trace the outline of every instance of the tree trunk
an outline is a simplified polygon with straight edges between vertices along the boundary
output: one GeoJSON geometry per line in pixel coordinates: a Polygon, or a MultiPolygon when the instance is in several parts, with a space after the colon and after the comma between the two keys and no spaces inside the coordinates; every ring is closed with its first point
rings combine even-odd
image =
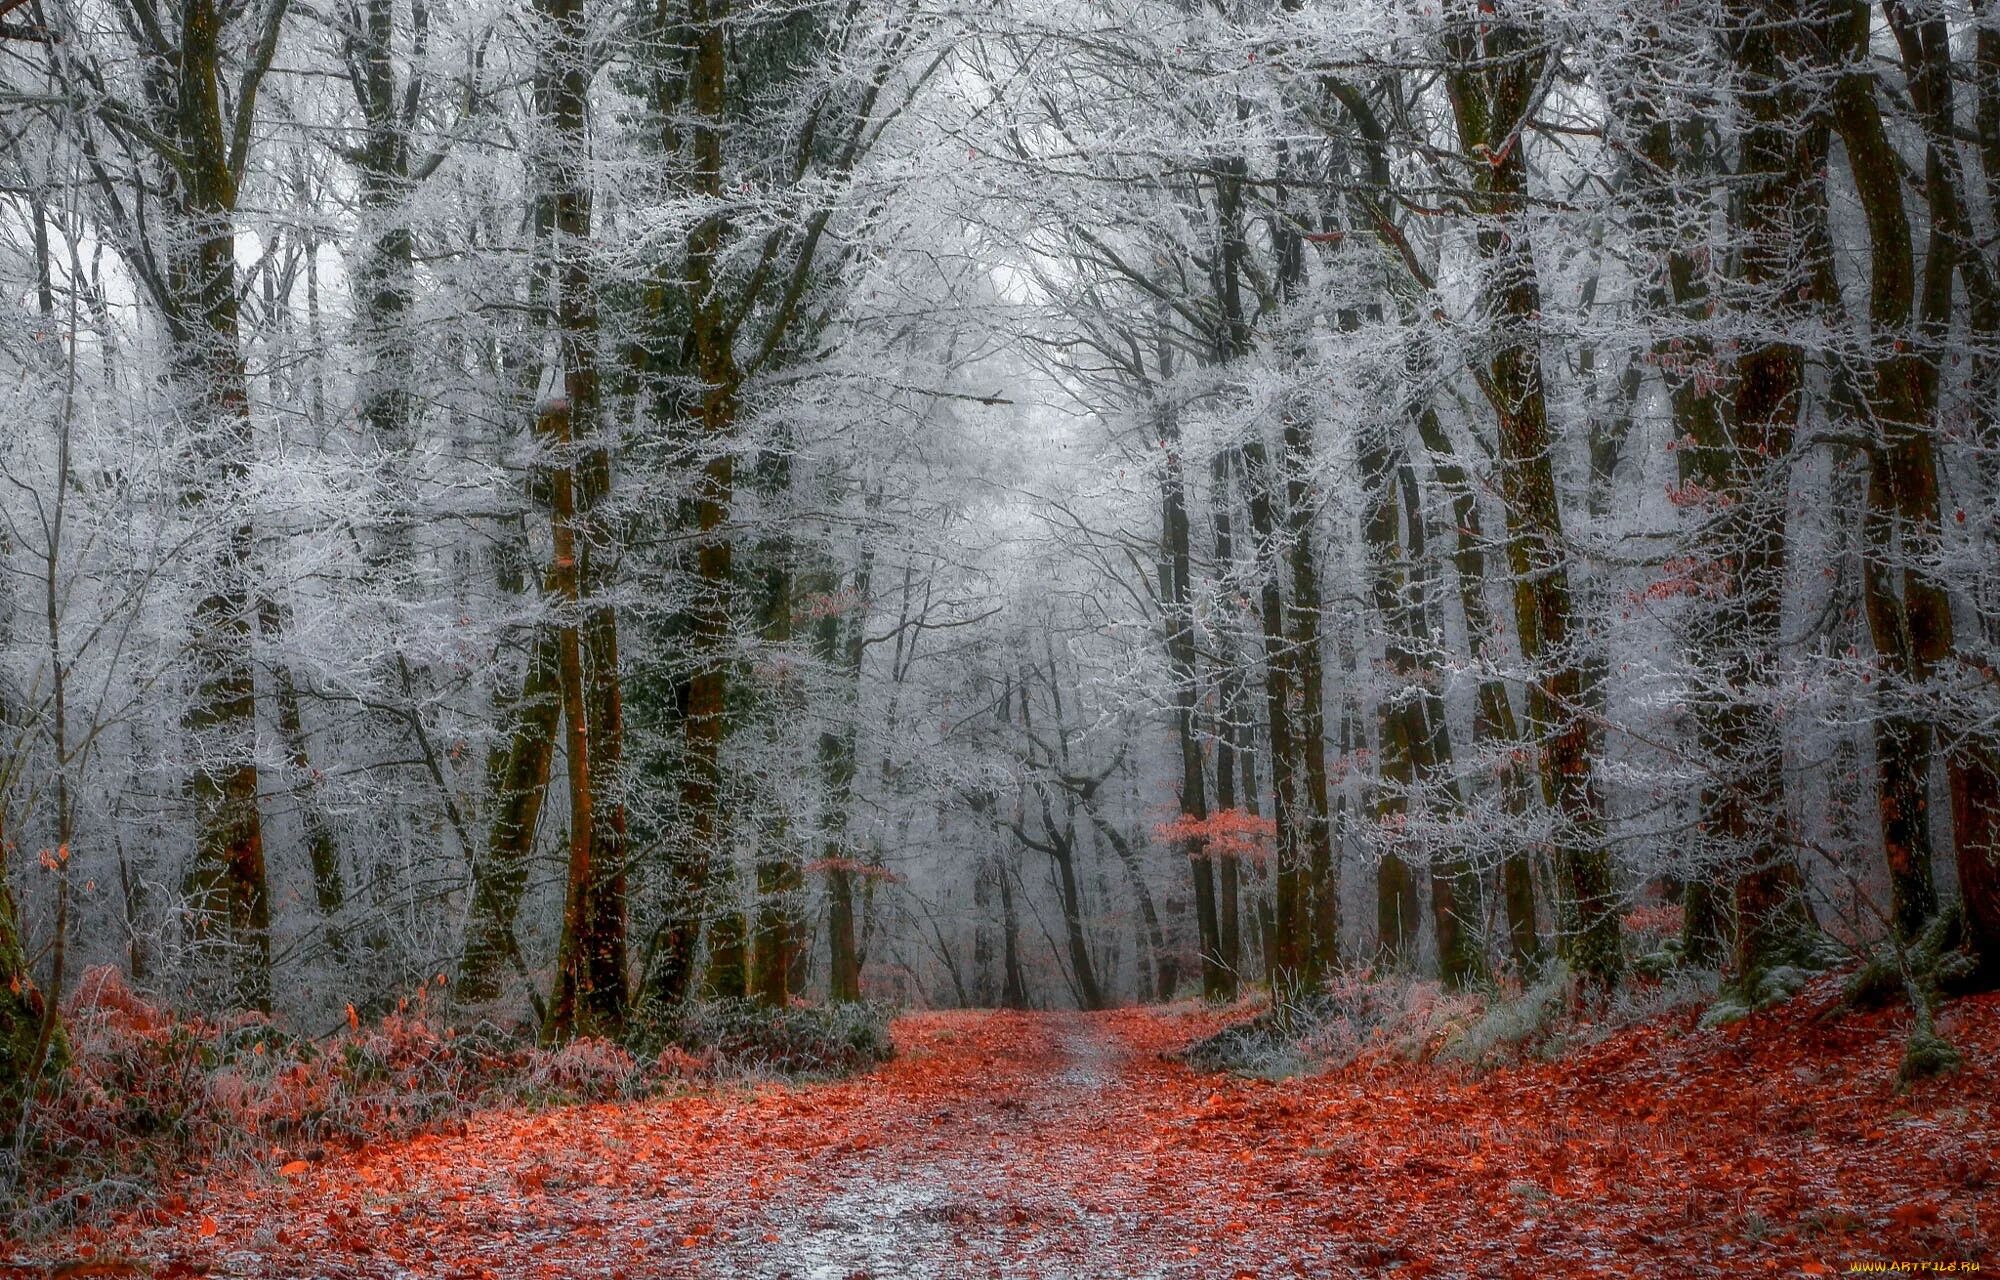
{"type": "MultiPolygon", "coordinates": [[[[1526,816],[1530,805],[1529,782],[1519,761],[1524,749],[1509,693],[1503,680],[1485,672],[1485,645],[1501,642],[1500,628],[1485,596],[1486,568],[1483,525],[1476,494],[1432,405],[1427,399],[1412,411],[1438,483],[1450,497],[1455,536],[1453,562],[1458,578],[1460,606],[1472,658],[1483,667],[1476,695],[1473,734],[1480,756],[1497,758],[1499,796],[1503,812],[1516,821],[1526,816]]],[[[1507,922],[1509,957],[1517,970],[1528,974],[1540,965],[1543,951],[1536,913],[1533,869],[1529,855],[1511,842],[1500,860],[1501,893],[1507,922]]]]}
{"type": "MultiPolygon", "coordinates": [[[[668,859],[673,897],[661,933],[649,994],[662,1004],[678,1004],[688,994],[705,913],[710,869],[725,839],[721,784],[721,752],[726,733],[731,636],[732,544],[726,525],[734,499],[734,450],[740,380],[721,272],[726,227],[720,212],[700,220],[688,236],[687,273],[695,363],[703,388],[698,422],[706,459],[696,482],[695,555],[696,598],[691,611],[691,675],[687,713],[683,721],[681,802],[686,830],[668,859]]],[[[724,120],[727,102],[726,21],[715,0],[692,0],[689,17],[696,36],[689,70],[694,195],[714,204],[722,203],[724,120]]]]}
{"type": "MultiPolygon", "coordinates": [[[[1215,761],[1217,812],[1228,812],[1237,808],[1238,744],[1248,731],[1245,722],[1251,713],[1246,705],[1243,676],[1238,666],[1233,629],[1218,638],[1221,650],[1215,761]]],[[[1218,872],[1217,939],[1222,972],[1221,1000],[1235,1000],[1242,963],[1240,888],[1240,859],[1234,852],[1220,851],[1210,854],[1218,872]]],[[[1213,529],[1216,572],[1227,581],[1234,564],[1231,485],[1231,454],[1219,450],[1212,462],[1211,524],[1213,529]]]]}
{"type": "MultiPolygon", "coordinates": [[[[1984,724],[1954,725],[1953,741],[1948,747],[1956,865],[1970,948],[1981,963],[1982,976],[1987,983],[2000,982],[2000,746],[1984,724]]],[[[1973,247],[1959,254],[1959,264],[1971,301],[1971,326],[1982,352],[1973,361],[1973,379],[1984,407],[1976,418],[1977,435],[1987,456],[2000,456],[2000,398],[2000,355],[2000,300],[1993,285],[2000,284],[2000,255],[1990,262],[1973,247]]],[[[2000,23],[1996,23],[1991,0],[1973,0],[1979,27],[1974,38],[1975,134],[1989,217],[2000,214],[2000,23]]],[[[1990,624],[1961,646],[1969,668],[1972,649],[1981,639],[1992,643],[1990,624]]]]}
{"type": "MultiPolygon", "coordinates": [[[[803,947],[804,873],[790,834],[782,796],[776,799],[772,827],[761,841],[756,860],[756,899],[750,987],[753,997],[768,1007],[783,1007],[789,1002],[791,974],[803,947]]],[[[762,538],[757,552],[765,578],[762,641],[773,650],[781,651],[792,644],[795,570],[793,541],[783,534],[762,538]]],[[[780,674],[775,697],[783,725],[806,711],[796,675],[780,674]]],[[[781,442],[771,466],[765,467],[768,492],[782,492],[789,484],[789,465],[781,442]]]]}
{"type": "Polygon", "coordinates": [[[1260,614],[1266,677],[1265,694],[1273,791],[1275,838],[1275,894],[1265,968],[1276,1001],[1289,1002],[1304,992],[1309,984],[1309,859],[1297,772],[1293,715],[1295,696],[1294,663],[1279,577],[1277,530],[1272,498],[1273,477],[1260,440],[1244,442],[1246,503],[1257,548],[1260,614]]]}
{"type": "MultiPolygon", "coordinates": [[[[1326,752],[1324,671],[1323,594],[1318,565],[1318,495],[1314,425],[1308,406],[1288,403],[1282,413],[1280,470],[1284,478],[1284,542],[1290,587],[1289,611],[1285,614],[1298,708],[1291,736],[1297,752],[1301,886],[1295,904],[1293,926],[1301,933],[1300,982],[1310,988],[1339,964],[1339,867],[1333,856],[1326,752]]],[[[1277,143],[1276,167],[1279,179],[1272,196],[1281,213],[1268,224],[1276,256],[1278,296],[1282,306],[1296,309],[1302,304],[1306,281],[1306,251],[1301,212],[1292,209],[1289,181],[1296,177],[1288,143],[1277,143]]],[[[1281,355],[1287,368],[1303,370],[1310,358],[1304,317],[1294,313],[1281,355]]]]}
{"type": "MultiPolygon", "coordinates": [[[[1789,459],[1804,392],[1804,356],[1796,344],[1781,336],[1750,343],[1738,357],[1733,439],[1726,455],[1705,465],[1727,500],[1710,523],[1713,538],[1704,557],[1725,579],[1711,639],[1726,689],[1753,689],[1776,666],[1786,564],[1784,462],[1789,459]]],[[[1825,160],[1827,129],[1788,64],[1800,56],[1800,20],[1791,7],[1767,0],[1743,7],[1730,51],[1742,80],[1748,123],[1742,134],[1736,224],[1742,238],[1740,279],[1764,313],[1777,321],[1805,319],[1813,281],[1799,249],[1798,228],[1811,222],[1825,160]]],[[[1788,842],[1778,730],[1761,704],[1739,697],[1714,711],[1714,737],[1727,770],[1719,810],[1711,819],[1735,853],[1736,979],[1749,991],[1767,969],[1804,958],[1812,932],[1803,880],[1788,842]]]]}
{"type": "Polygon", "coordinates": [[[25,946],[19,931],[19,918],[7,882],[4,861],[0,861],[0,1122],[12,1123],[32,1096],[40,1072],[60,1068],[67,1062],[68,1048],[64,1029],[54,1007],[34,983],[25,946]]]}
{"type": "Polygon", "coordinates": [[[1071,970],[1075,978],[1081,1006],[1085,1011],[1096,1011],[1108,1007],[1092,958],[1084,925],[1081,897],[1074,864],[1074,845],[1066,835],[1059,840],[1052,839],[1058,834],[1051,830],[1052,844],[1060,852],[1051,855],[1058,874],[1058,885],[1071,970]]]}
{"type": "Polygon", "coordinates": [[[836,602],[831,591],[814,631],[816,656],[841,681],[841,723],[823,729],[819,739],[819,763],[826,795],[821,826],[828,905],[830,996],[835,1002],[860,1000],[860,968],[857,944],[851,845],[848,827],[857,762],[858,711],[865,630],[872,580],[872,555],[865,547],[853,575],[852,602],[836,602]]]}
{"type": "MultiPolygon", "coordinates": [[[[1409,573],[1405,632],[1420,663],[1413,696],[1407,699],[1411,744],[1419,787],[1426,804],[1441,803],[1447,825],[1463,823],[1465,816],[1440,686],[1444,682],[1432,656],[1441,651],[1442,641],[1431,630],[1426,578],[1429,558],[1425,519],[1413,468],[1405,461],[1398,469],[1403,498],[1409,573]]],[[[1480,928],[1483,912],[1479,898],[1479,881],[1462,849],[1450,843],[1431,849],[1429,873],[1431,900],[1441,979],[1455,990],[1484,985],[1490,977],[1480,928]]]]}
{"type": "MultiPolygon", "coordinates": [[[[1172,346],[1163,319],[1158,337],[1159,386],[1156,391],[1162,453],[1161,492],[1162,556],[1162,618],[1173,685],[1175,727],[1181,765],[1179,808],[1183,822],[1198,830],[1208,819],[1203,756],[1196,721],[1199,679],[1193,612],[1190,529],[1178,408],[1171,402],[1172,346]]],[[[1216,900],[1215,870],[1203,837],[1191,833],[1184,843],[1192,879],[1204,999],[1226,999],[1228,984],[1221,948],[1216,900]]]]}
{"type": "MultiPolygon", "coordinates": [[[[1944,347],[1951,334],[1954,271],[1965,287],[1969,327],[1981,353],[1973,358],[1974,432],[1989,453],[2000,440],[1992,394],[1996,338],[2000,336],[2000,268],[1985,258],[1971,216],[1956,120],[1950,31],[1942,8],[1891,3],[1883,7],[1903,55],[1911,100],[1927,138],[1925,184],[1931,231],[1924,266],[1913,382],[1927,420],[1895,435],[1883,458],[1903,556],[1903,589],[1914,679],[1929,679],[1945,670],[1976,671],[1983,660],[1954,641],[1952,615],[1944,588],[1922,568],[1937,542],[1942,516],[1934,441],[1940,429],[1938,383],[1944,347]]],[[[1985,725],[1952,723],[1944,754],[1952,807],[1955,859],[1969,942],[1988,983],[2000,979],[2000,753],[1985,725]]],[[[1975,128],[1992,212],[2000,210],[2000,28],[1982,12],[1974,42],[1975,128]]]]}
{"type": "MultiPolygon", "coordinates": [[[[1881,704],[1874,723],[1883,850],[1890,878],[1892,925],[1905,943],[1914,939],[1937,908],[1928,797],[1934,734],[1928,717],[1908,704],[1951,646],[1951,616],[1942,589],[1922,571],[1919,558],[1937,533],[1937,483],[1931,441],[1938,371],[1921,353],[1932,346],[1915,331],[1915,270],[1911,233],[1902,195],[1901,163],[1889,141],[1875,98],[1875,77],[1868,69],[1870,8],[1859,0],[1834,6],[1844,30],[1835,50],[1845,64],[1833,90],[1833,121],[1843,140],[1870,240],[1869,318],[1872,374],[1868,405],[1876,439],[1869,450],[1863,586],[1870,635],[1885,677],[1876,687],[1881,704]]],[[[1933,205],[1932,270],[1941,266],[1948,321],[1952,241],[1936,223],[1936,204],[1949,199],[1934,165],[1930,186],[1933,205]]]]}
{"type": "Polygon", "coordinates": [[[1560,886],[1561,950],[1571,967],[1595,987],[1609,990],[1623,971],[1619,902],[1594,774],[1594,748],[1584,710],[1586,668],[1574,632],[1573,608],[1539,346],[1534,336],[1542,302],[1529,234],[1524,128],[1541,71],[1535,33],[1518,21],[1473,14],[1464,0],[1454,0],[1447,35],[1457,64],[1447,85],[1482,219],[1476,245],[1489,270],[1488,304],[1506,336],[1486,368],[1486,384],[1499,424],[1498,481],[1505,508],[1517,628],[1530,673],[1527,720],[1539,744],[1543,796],[1559,824],[1554,853],[1560,886]]]}
{"type": "Polygon", "coordinates": [[[500,995],[502,969],[520,954],[513,927],[527,882],[541,810],[553,763],[556,729],[562,712],[557,628],[544,623],[532,636],[519,698],[511,705],[512,727],[506,749],[500,753],[494,810],[483,855],[474,866],[472,896],[455,997],[464,1004],[480,1004],[500,995]]]}
{"type": "MultiPolygon", "coordinates": [[[[552,601],[559,615],[555,624],[558,680],[565,732],[570,828],[565,900],[554,987],[542,1035],[545,1042],[560,1042],[580,1037],[614,1035],[623,1023],[624,991],[622,964],[614,970],[608,962],[615,956],[622,961],[622,938],[605,937],[604,879],[595,860],[596,789],[592,771],[580,620],[581,613],[574,476],[569,466],[559,464],[549,468],[553,550],[552,601]]],[[[559,459],[573,455],[569,405],[553,401],[539,410],[537,428],[546,449],[559,459]]]]}
{"type": "MultiPolygon", "coordinates": [[[[1084,809],[1093,826],[1112,848],[1128,879],[1138,908],[1145,941],[1153,963],[1153,995],[1162,1003],[1174,997],[1175,977],[1173,961],[1166,942],[1163,926],[1151,893],[1146,883],[1137,849],[1087,801],[1084,809]]],[[[1221,995],[1208,996],[1204,998],[1227,998],[1221,995]]]]}
{"type": "MultiPolygon", "coordinates": [[[[305,840],[315,900],[324,923],[324,935],[328,951],[337,962],[345,959],[348,950],[345,929],[340,919],[346,904],[345,880],[331,818],[325,806],[319,773],[312,765],[296,680],[290,665],[281,658],[273,663],[272,682],[278,727],[293,775],[291,790],[305,840]]],[[[274,643],[282,636],[286,614],[277,601],[267,596],[259,600],[260,626],[268,643],[274,643]]]]}
{"type": "Polygon", "coordinates": [[[732,863],[717,868],[714,887],[714,904],[708,930],[708,954],[702,989],[708,999],[745,999],[749,994],[749,922],[742,903],[737,870],[732,863]]]}
{"type": "Polygon", "coordinates": [[[1392,685],[1383,690],[1377,709],[1379,780],[1376,790],[1375,822],[1379,843],[1376,882],[1377,955],[1384,966],[1401,967],[1413,961],[1421,922],[1415,878],[1399,848],[1408,840],[1405,832],[1416,787],[1411,718],[1405,704],[1410,685],[1417,677],[1408,636],[1408,570],[1398,542],[1398,499],[1393,477],[1397,463],[1391,430],[1378,420],[1364,433],[1356,458],[1366,496],[1363,519],[1374,608],[1384,636],[1384,666],[1392,685]]]}
{"type": "MultiPolygon", "coordinates": [[[[362,245],[354,269],[355,334],[361,357],[356,379],[361,414],[382,451],[387,468],[382,489],[392,502],[402,503],[407,496],[416,422],[415,338],[408,321],[415,294],[414,237],[408,222],[408,200],[415,187],[409,150],[422,88],[420,79],[401,87],[395,71],[394,0],[367,0],[346,50],[363,126],[361,143],[347,154],[359,179],[356,190],[362,213],[362,245]]],[[[395,572],[407,572],[416,513],[398,508],[390,514],[381,561],[395,572]]],[[[416,34],[412,58],[421,63],[427,36],[427,11],[421,2],[411,9],[416,34]]]]}
{"type": "Polygon", "coordinates": [[[611,483],[611,463],[600,420],[597,299],[589,259],[593,212],[587,121],[589,89],[593,74],[585,8],[580,0],[537,0],[537,16],[546,26],[546,54],[535,80],[536,108],[555,142],[541,162],[556,295],[555,316],[563,402],[539,411],[538,433],[555,457],[550,470],[560,677],[565,718],[572,828],[562,935],[545,1039],[616,1035],[623,1027],[626,999],[625,818],[618,788],[624,747],[615,614],[607,599],[609,534],[601,522],[611,483]]]}
{"type": "MultiPolygon", "coordinates": [[[[1683,227],[1701,224],[1706,208],[1685,208],[1684,183],[1714,181],[1704,119],[1678,119],[1680,103],[1663,107],[1647,95],[1651,82],[1636,82],[1620,96],[1620,108],[1630,116],[1639,154],[1647,164],[1631,179],[1643,188],[1634,222],[1640,245],[1658,260],[1648,305],[1677,322],[1670,334],[1655,341],[1651,354],[1670,398],[1679,482],[1685,494],[1725,483],[1715,471],[1728,456],[1729,438],[1719,395],[1721,363],[1707,329],[1713,306],[1704,264],[1709,256],[1709,246],[1688,236],[1683,227]]],[[[1713,859],[1697,856],[1683,881],[1682,961],[1699,969],[1722,966],[1725,925],[1713,859]]],[[[1711,817],[1721,813],[1730,781],[1713,777],[1702,786],[1698,800],[1699,830],[1721,834],[1711,817]]],[[[1697,707],[1698,739],[1709,756],[1720,759],[1719,728],[1712,706],[1697,707]]],[[[1699,627],[1691,629],[1687,654],[1694,663],[1707,658],[1699,627]]],[[[1660,28],[1645,32],[1651,42],[1665,39],[1660,28]]],[[[1687,590],[1701,591],[1700,581],[1689,581],[1687,590]]]]}
{"type": "MultiPolygon", "coordinates": [[[[1274,997],[1281,1005],[1302,993],[1311,982],[1312,951],[1310,934],[1311,852],[1293,711],[1298,694],[1297,663],[1283,598],[1284,559],[1277,507],[1282,482],[1269,461],[1262,438],[1253,433],[1239,444],[1246,511],[1249,517],[1265,675],[1265,698],[1272,778],[1275,839],[1275,897],[1266,931],[1265,968],[1274,997]]],[[[1243,359],[1252,349],[1252,332],[1240,292],[1249,257],[1240,205],[1247,167],[1241,157],[1231,157],[1217,183],[1217,214],[1221,247],[1216,278],[1222,320],[1216,336],[1217,357],[1225,362],[1243,359]]],[[[1287,453],[1295,437],[1287,435],[1287,453]]]]}
{"type": "MultiPolygon", "coordinates": [[[[234,502],[247,478],[253,433],[240,337],[234,220],[237,186],[220,86],[222,14],[211,0],[188,0],[178,49],[160,51],[174,61],[172,118],[180,163],[168,166],[174,242],[169,247],[168,326],[173,370],[193,428],[185,503],[194,510],[234,502]]],[[[190,650],[195,692],[184,719],[196,762],[190,784],[199,832],[190,882],[198,954],[230,972],[235,1004],[262,1011],[272,1008],[270,907],[259,809],[252,607],[247,583],[256,535],[245,514],[230,517],[204,577],[208,588],[196,605],[190,650]],[[221,937],[211,930],[214,918],[225,926],[221,937]]]]}
{"type": "Polygon", "coordinates": [[[1024,969],[1022,965],[1019,938],[1019,922],[1012,891],[1012,876],[1008,867],[1001,865],[998,876],[1003,918],[1003,963],[1004,975],[1001,1007],[1012,1010],[1024,1010],[1030,1007],[1024,969]]]}

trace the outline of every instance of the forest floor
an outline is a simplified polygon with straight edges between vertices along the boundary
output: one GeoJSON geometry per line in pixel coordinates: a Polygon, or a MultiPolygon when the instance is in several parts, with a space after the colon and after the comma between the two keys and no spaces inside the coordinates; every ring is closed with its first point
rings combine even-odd
{"type": "Polygon", "coordinates": [[[0,1275],[73,1276],[649,1278],[695,1276],[854,1280],[896,1277],[1669,1276],[1844,1274],[1877,1262],[2000,1266],[2000,995],[1955,1002],[1941,1024],[1969,1061],[1958,1075],[1899,1093],[1894,1080],[1907,1016],[1886,1012],[1819,1022],[1833,989],[1821,982],[1789,1006],[1728,1028],[1697,1031],[1691,1011],[1663,1016],[1559,1060],[1484,1072],[1371,1058],[1323,1075],[1280,1081],[1198,1075],[1168,1057],[1223,1016],[1192,1006],[1095,1014],[935,1013],[897,1022],[898,1058],[869,1075],[829,1084],[724,1088],[635,1103],[484,1113],[460,1129],[192,1183],[161,1204],[15,1252],[0,1244],[0,1275]]]}

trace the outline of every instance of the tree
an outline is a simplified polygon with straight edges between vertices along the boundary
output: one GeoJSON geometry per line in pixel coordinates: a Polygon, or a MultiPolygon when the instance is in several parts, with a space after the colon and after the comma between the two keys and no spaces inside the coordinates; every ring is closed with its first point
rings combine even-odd
{"type": "Polygon", "coordinates": [[[1499,342],[1481,381],[1498,419],[1500,487],[1505,507],[1516,619],[1523,657],[1536,668],[1528,690],[1529,733],[1538,741],[1543,799],[1563,824],[1554,854],[1562,887],[1560,950],[1575,969],[1602,988],[1617,982],[1623,963],[1611,863],[1603,844],[1603,811],[1594,778],[1590,726],[1583,712],[1584,670],[1576,636],[1562,518],[1554,477],[1543,369],[1534,333],[1542,305],[1525,207],[1527,196],[1527,125],[1550,53],[1533,23],[1515,14],[1484,22],[1462,3],[1450,9],[1444,39],[1453,59],[1448,88],[1479,225],[1476,243],[1489,273],[1485,291],[1499,342]]]}

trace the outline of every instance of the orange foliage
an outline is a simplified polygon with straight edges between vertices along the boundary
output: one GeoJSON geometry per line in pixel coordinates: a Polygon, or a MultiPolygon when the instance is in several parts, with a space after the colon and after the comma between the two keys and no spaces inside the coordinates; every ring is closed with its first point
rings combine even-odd
{"type": "Polygon", "coordinates": [[[1270,856],[1275,838],[1275,824],[1273,820],[1232,808],[1215,811],[1202,820],[1184,814],[1154,827],[1155,838],[1165,843],[1189,845],[1193,857],[1227,857],[1260,864],[1270,856]]]}
{"type": "Polygon", "coordinates": [[[1640,938],[1661,939],[1678,936],[1684,928],[1684,910],[1679,904],[1662,902],[1639,905],[1625,915],[1622,922],[1624,931],[1629,935],[1640,938]]]}
{"type": "Polygon", "coordinates": [[[1372,1054],[1323,1075],[1278,1082],[1196,1074],[1168,1055],[1245,1011],[1187,1006],[1101,1014],[946,1013],[909,1016],[896,1024],[899,1058],[869,1076],[805,1088],[776,1084],[568,1109],[489,1111],[461,1128],[284,1165],[282,1177],[220,1173],[150,1209],[38,1243],[0,1245],[0,1267],[81,1258],[142,1260],[148,1273],[353,1277],[727,1276],[766,1272],[797,1259],[799,1274],[1283,1276],[1705,1277],[1846,1273],[1858,1261],[1987,1261],[2000,1189],[2000,995],[1949,1004],[1939,1025],[1968,1057],[1962,1074],[1897,1093],[1895,1074],[1909,1019],[1899,1010],[1828,1019],[1839,985],[1826,979],[1788,1005],[1724,1029],[1697,1030],[1692,1010],[1666,1015],[1561,1058],[1479,1074],[1372,1054]]]}

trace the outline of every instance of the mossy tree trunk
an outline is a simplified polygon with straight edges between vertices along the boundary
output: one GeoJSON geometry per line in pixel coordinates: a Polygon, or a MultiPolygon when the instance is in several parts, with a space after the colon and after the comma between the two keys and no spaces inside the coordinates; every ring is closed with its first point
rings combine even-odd
{"type": "Polygon", "coordinates": [[[1538,745],[1543,800],[1559,823],[1553,852],[1559,886],[1560,951],[1573,969],[1599,990],[1614,986],[1624,969],[1619,904],[1594,770],[1594,743],[1585,711],[1586,667],[1576,626],[1537,327],[1543,309],[1528,216],[1527,124],[1546,55],[1538,52],[1539,34],[1520,18],[1476,11],[1466,0],[1455,0],[1447,9],[1446,41],[1454,63],[1446,84],[1480,221],[1475,242],[1487,267],[1486,304],[1503,337],[1483,371],[1482,385],[1498,419],[1498,482],[1507,518],[1507,556],[1522,654],[1530,667],[1527,726],[1538,745]]]}

